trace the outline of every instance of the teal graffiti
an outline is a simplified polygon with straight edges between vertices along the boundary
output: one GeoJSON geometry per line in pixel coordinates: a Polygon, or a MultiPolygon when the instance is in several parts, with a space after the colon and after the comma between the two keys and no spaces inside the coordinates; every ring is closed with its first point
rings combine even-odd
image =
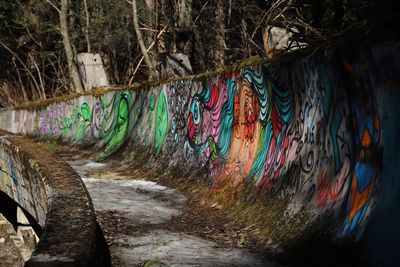
{"type": "Polygon", "coordinates": [[[335,102],[332,103],[332,92],[331,88],[328,74],[325,67],[321,64],[320,69],[321,85],[324,90],[323,107],[324,115],[326,119],[332,107],[333,107],[334,111],[332,121],[330,128],[330,136],[331,134],[333,152],[335,165],[335,173],[338,173],[342,167],[342,160],[340,155],[340,151],[338,139],[338,133],[340,126],[342,122],[342,117],[338,108],[335,102]]]}

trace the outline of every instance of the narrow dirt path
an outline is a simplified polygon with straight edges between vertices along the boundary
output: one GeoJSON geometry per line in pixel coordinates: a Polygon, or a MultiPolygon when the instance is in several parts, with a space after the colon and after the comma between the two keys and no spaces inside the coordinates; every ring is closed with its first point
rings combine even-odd
{"type": "Polygon", "coordinates": [[[246,243],[245,237],[240,234],[239,226],[231,222],[217,209],[206,207],[174,189],[163,186],[151,181],[144,180],[137,177],[114,171],[112,163],[97,163],[90,160],[60,154],[79,173],[87,187],[93,201],[99,223],[103,230],[112,255],[113,266],[281,266],[266,259],[262,255],[252,252],[246,248],[239,248],[246,243]]]}

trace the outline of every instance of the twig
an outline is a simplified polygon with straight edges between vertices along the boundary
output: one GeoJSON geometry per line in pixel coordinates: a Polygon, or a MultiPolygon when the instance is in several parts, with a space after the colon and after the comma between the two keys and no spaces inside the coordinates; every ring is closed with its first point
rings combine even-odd
{"type": "Polygon", "coordinates": [[[38,73],[39,79],[41,86],[41,90],[43,100],[44,99],[46,99],[46,95],[43,81],[40,71],[40,70],[35,60],[32,56],[32,55],[28,53],[28,54],[32,61],[38,73]]]}
{"type": "Polygon", "coordinates": [[[193,25],[195,25],[200,16],[202,12],[209,2],[208,0],[203,6],[199,12],[196,18],[193,23],[193,25]]]}
{"type": "Polygon", "coordinates": [[[46,2],[47,2],[59,13],[61,13],[61,11],[54,3],[49,0],[46,0],[46,2]]]}
{"type": "MultiPolygon", "coordinates": [[[[156,42],[166,30],[167,28],[167,26],[164,26],[164,27],[159,33],[155,39],[146,50],[148,52],[150,51],[153,46],[154,46],[156,42]]],[[[139,61],[139,62],[136,67],[128,84],[129,85],[131,85],[135,75],[137,72],[140,66],[144,59],[144,58],[143,54],[141,58],[139,61]]]]}
{"type": "Polygon", "coordinates": [[[40,47],[42,48],[42,44],[36,41],[35,38],[34,38],[29,30],[29,29],[26,25],[25,28],[28,34],[33,41],[35,43],[40,47]]]}
{"type": "Polygon", "coordinates": [[[24,102],[28,101],[28,97],[22,81],[21,75],[19,70],[14,60],[12,60],[12,62],[17,72],[19,84],[20,84],[21,88],[23,94],[24,102]]]}
{"type": "Polygon", "coordinates": [[[0,44],[9,52],[19,61],[24,68],[24,69],[32,79],[34,84],[35,84],[36,89],[38,90],[40,87],[37,82],[35,78],[31,72],[29,70],[25,63],[21,60],[17,54],[10,49],[7,45],[0,41],[0,44]]]}

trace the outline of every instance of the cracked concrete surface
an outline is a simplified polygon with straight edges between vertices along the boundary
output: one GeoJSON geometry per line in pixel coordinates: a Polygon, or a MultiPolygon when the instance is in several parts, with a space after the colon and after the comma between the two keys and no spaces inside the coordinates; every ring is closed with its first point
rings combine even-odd
{"type": "Polygon", "coordinates": [[[116,237],[116,241],[119,245],[116,250],[120,258],[122,264],[127,266],[147,262],[157,263],[158,265],[175,266],[280,266],[271,262],[268,263],[263,260],[256,257],[251,253],[244,249],[219,248],[216,243],[194,236],[181,233],[174,233],[169,231],[159,230],[154,230],[149,233],[139,237],[123,236],[116,237]]]}
{"type": "Polygon", "coordinates": [[[253,253],[246,249],[230,248],[221,248],[214,242],[192,235],[160,229],[157,225],[167,222],[173,216],[179,216],[186,201],[186,197],[176,190],[162,186],[150,181],[122,177],[108,170],[107,175],[101,175],[95,171],[111,167],[107,164],[93,162],[89,160],[76,160],[68,162],[81,176],[92,198],[96,211],[107,212],[115,212],[121,215],[121,219],[138,224],[146,224],[150,231],[139,234],[128,235],[124,234],[119,234],[114,237],[114,241],[110,248],[111,252],[117,256],[121,266],[224,266],[281,266],[275,263],[266,260],[259,255],[253,253]]]}

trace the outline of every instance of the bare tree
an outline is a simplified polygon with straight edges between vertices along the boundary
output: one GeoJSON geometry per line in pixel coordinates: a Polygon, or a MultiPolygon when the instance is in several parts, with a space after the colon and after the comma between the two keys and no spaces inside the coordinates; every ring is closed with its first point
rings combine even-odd
{"type": "Polygon", "coordinates": [[[217,28],[215,37],[216,45],[214,49],[214,52],[215,66],[219,68],[225,66],[225,54],[224,49],[226,48],[225,37],[225,18],[224,1],[222,0],[216,0],[215,14],[216,24],[216,28],[217,28]]]}
{"type": "Polygon", "coordinates": [[[60,32],[62,36],[65,51],[68,63],[68,69],[73,82],[74,87],[76,92],[84,92],[81,82],[78,70],[77,69],[74,59],[74,54],[72,48],[72,47],[69,36],[68,25],[68,0],[61,0],[61,6],[59,14],[60,14],[60,32]]]}
{"type": "Polygon", "coordinates": [[[69,0],[60,0],[61,7],[59,8],[52,2],[49,0],[45,0],[59,13],[60,23],[60,31],[62,38],[65,52],[68,64],[68,69],[70,76],[72,80],[72,84],[76,92],[83,92],[84,90],[80,78],[78,70],[76,66],[74,58],[74,54],[71,43],[69,35],[68,24],[68,20],[69,0]]]}
{"type": "MultiPolygon", "coordinates": [[[[21,81],[21,76],[18,69],[17,65],[15,61],[18,61],[23,67],[23,69],[28,75],[30,83],[34,85],[32,88],[33,93],[37,92],[37,94],[40,98],[45,99],[46,97],[44,90],[43,82],[41,80],[41,85],[40,87],[35,77],[28,67],[26,65],[20,58],[17,53],[16,53],[10,49],[7,45],[0,41],[0,45],[4,47],[7,51],[11,53],[13,57],[13,64],[17,72],[20,81],[21,81]],[[43,91],[40,90],[43,89],[43,91]]],[[[24,97],[24,99],[26,102],[28,98],[22,82],[20,82],[22,92],[24,97]]],[[[40,71],[38,74],[40,78],[40,71]]],[[[4,86],[3,89],[5,88],[4,86]]]]}
{"type": "Polygon", "coordinates": [[[155,65],[151,59],[145,45],[141,31],[139,27],[139,21],[138,16],[137,5],[136,0],[132,0],[132,4],[133,24],[134,28],[137,38],[137,40],[144,58],[144,60],[149,69],[149,79],[159,78],[158,77],[157,71],[155,65]]]}

